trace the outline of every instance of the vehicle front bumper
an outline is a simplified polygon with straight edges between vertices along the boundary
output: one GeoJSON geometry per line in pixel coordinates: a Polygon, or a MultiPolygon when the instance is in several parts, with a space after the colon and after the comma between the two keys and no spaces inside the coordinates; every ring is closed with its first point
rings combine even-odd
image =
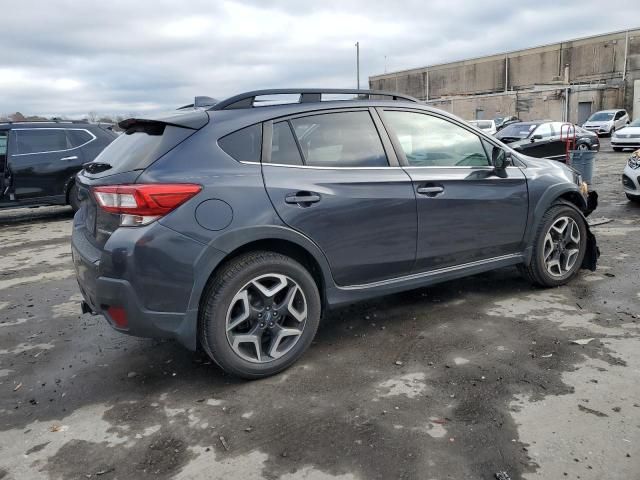
{"type": "Polygon", "coordinates": [[[616,136],[611,139],[611,143],[612,147],[636,148],[640,148],[640,137],[636,138],[625,138],[618,136],[616,136]]]}
{"type": "Polygon", "coordinates": [[[601,126],[583,126],[584,129],[597,134],[600,135],[605,135],[610,134],[611,131],[611,127],[601,126]]]}

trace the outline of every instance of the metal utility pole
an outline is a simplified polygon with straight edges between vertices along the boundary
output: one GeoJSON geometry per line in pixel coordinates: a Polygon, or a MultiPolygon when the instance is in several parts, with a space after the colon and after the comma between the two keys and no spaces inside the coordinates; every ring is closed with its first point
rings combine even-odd
{"type": "Polygon", "coordinates": [[[359,42],[356,42],[355,47],[356,45],[356,59],[357,79],[357,88],[359,91],[360,87],[360,63],[359,46],[359,42]]]}

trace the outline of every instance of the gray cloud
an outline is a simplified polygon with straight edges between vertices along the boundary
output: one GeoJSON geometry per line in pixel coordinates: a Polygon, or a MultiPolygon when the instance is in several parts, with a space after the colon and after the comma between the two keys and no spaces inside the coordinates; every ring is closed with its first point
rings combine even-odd
{"type": "Polygon", "coordinates": [[[300,2],[291,0],[214,2],[199,0],[184,2],[150,0],[94,2],[21,0],[4,11],[0,40],[0,113],[19,111],[29,114],[80,116],[91,110],[107,114],[166,110],[190,102],[194,95],[210,95],[220,98],[249,89],[292,86],[355,87],[355,41],[361,44],[361,83],[366,86],[367,76],[385,71],[385,62],[389,71],[451,61],[632,27],[640,12],[638,0],[619,0],[611,7],[600,1],[561,2],[544,0],[533,2],[466,1],[436,0],[432,1],[376,2],[360,0],[326,0],[322,2],[300,2]]]}

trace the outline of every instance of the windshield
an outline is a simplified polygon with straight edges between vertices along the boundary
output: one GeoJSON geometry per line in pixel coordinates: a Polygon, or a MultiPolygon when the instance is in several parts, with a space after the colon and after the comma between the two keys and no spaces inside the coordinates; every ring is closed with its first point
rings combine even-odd
{"type": "Polygon", "coordinates": [[[631,122],[628,126],[633,127],[640,127],[640,118],[631,122]]]}
{"type": "Polygon", "coordinates": [[[526,138],[539,124],[523,123],[515,123],[509,125],[499,132],[501,138],[502,137],[520,138],[522,139],[526,138]]]}
{"type": "Polygon", "coordinates": [[[608,121],[613,119],[614,115],[614,113],[610,112],[596,112],[587,120],[590,121],[608,121]]]}

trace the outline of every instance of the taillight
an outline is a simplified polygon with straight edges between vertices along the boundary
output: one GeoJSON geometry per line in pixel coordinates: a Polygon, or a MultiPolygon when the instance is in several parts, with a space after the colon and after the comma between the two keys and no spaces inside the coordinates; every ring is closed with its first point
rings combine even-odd
{"type": "Polygon", "coordinates": [[[120,226],[136,226],[147,225],[170,212],[194,196],[203,188],[199,185],[195,184],[133,184],[129,185],[98,186],[93,188],[93,193],[99,206],[106,212],[121,215],[120,226]]]}

